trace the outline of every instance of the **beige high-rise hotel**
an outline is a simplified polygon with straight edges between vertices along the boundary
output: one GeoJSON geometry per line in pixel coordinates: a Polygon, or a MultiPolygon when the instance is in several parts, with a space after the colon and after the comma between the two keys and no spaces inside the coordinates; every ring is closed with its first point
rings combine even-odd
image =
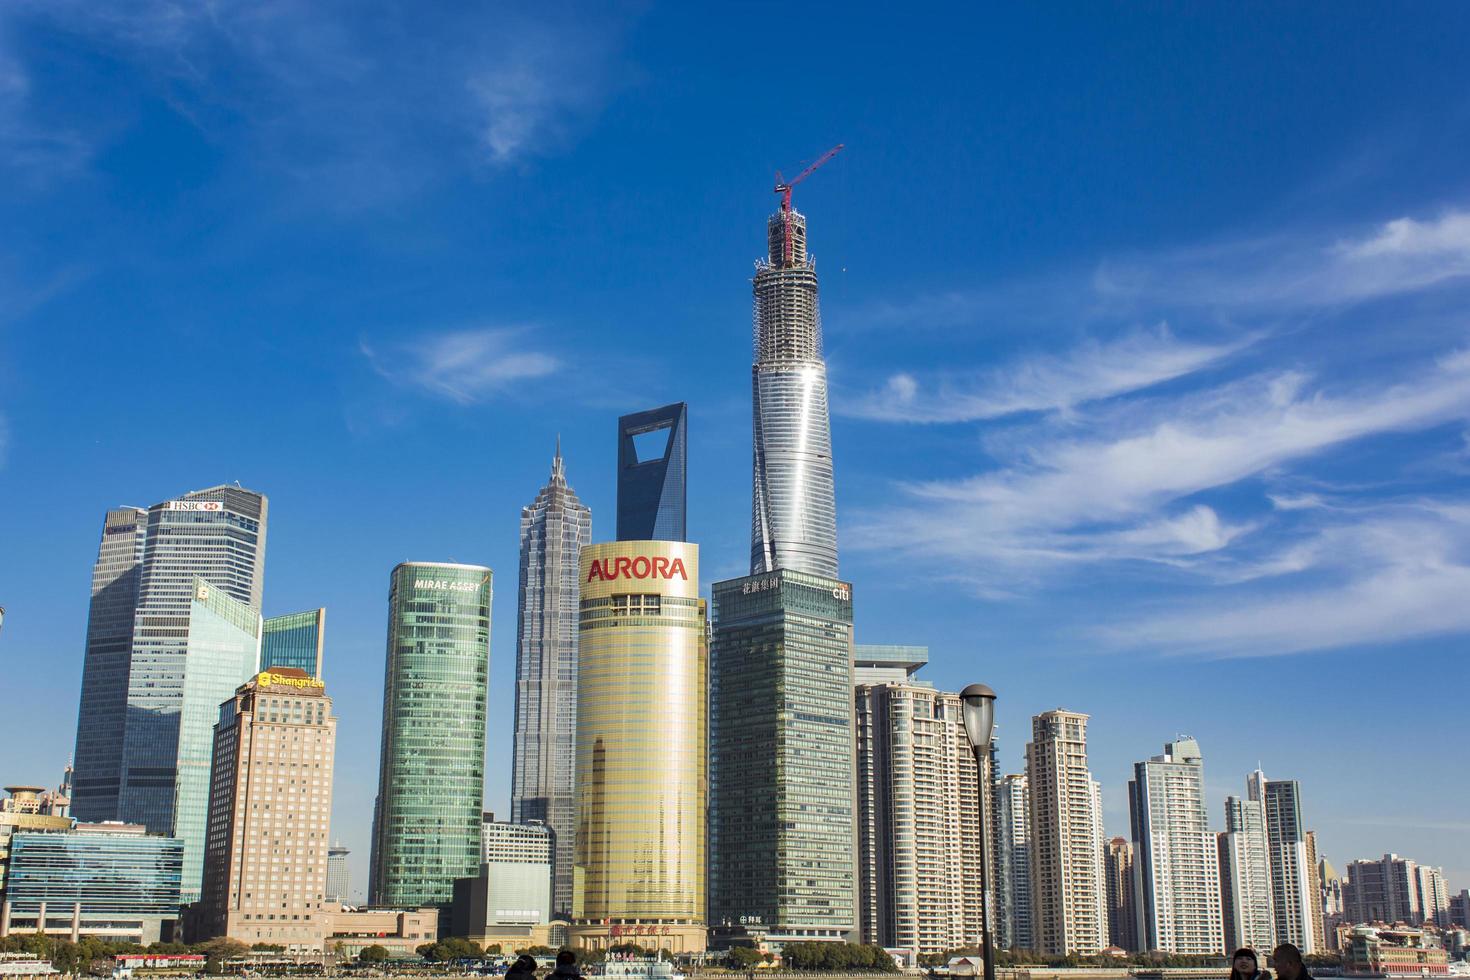
{"type": "Polygon", "coordinates": [[[708,662],[705,601],[699,597],[698,546],[681,541],[618,541],[581,549],[576,742],[577,824],[573,878],[573,921],[568,932],[573,945],[596,950],[623,943],[682,952],[705,950],[708,662]]]}
{"type": "Polygon", "coordinates": [[[245,942],[279,944],[291,952],[320,952],[326,927],[326,891],[336,722],[322,682],[298,668],[278,668],[262,672],[239,688],[233,700],[221,706],[221,719],[216,726],[204,865],[202,906],[197,925],[202,937],[225,936],[245,942]]]}

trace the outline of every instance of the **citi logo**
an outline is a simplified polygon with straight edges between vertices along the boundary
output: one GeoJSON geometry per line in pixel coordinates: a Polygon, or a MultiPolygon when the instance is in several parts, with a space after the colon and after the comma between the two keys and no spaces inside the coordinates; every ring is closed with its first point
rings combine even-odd
{"type": "Polygon", "coordinates": [[[638,556],[634,557],[620,556],[615,558],[593,559],[590,565],[587,577],[588,582],[599,580],[612,581],[620,578],[639,579],[659,578],[668,579],[678,578],[687,581],[688,576],[681,558],[675,558],[638,556]]]}

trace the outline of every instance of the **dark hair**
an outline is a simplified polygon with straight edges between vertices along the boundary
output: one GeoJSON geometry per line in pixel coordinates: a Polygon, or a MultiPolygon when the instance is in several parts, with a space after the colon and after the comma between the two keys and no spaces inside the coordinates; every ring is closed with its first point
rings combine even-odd
{"type": "Polygon", "coordinates": [[[1254,950],[1247,947],[1241,947],[1231,957],[1231,980],[1251,980],[1259,970],[1259,960],[1254,950]],[[1242,956],[1250,958],[1255,965],[1250,974],[1242,974],[1234,968],[1234,960],[1242,956]]]}
{"type": "Polygon", "coordinates": [[[535,959],[529,955],[523,953],[518,957],[514,963],[513,968],[518,970],[534,972],[537,965],[535,959]]]}
{"type": "Polygon", "coordinates": [[[1276,947],[1273,954],[1273,960],[1278,961],[1284,961],[1297,964],[1303,964],[1302,953],[1298,947],[1289,943],[1284,943],[1276,947]]]}
{"type": "Polygon", "coordinates": [[[557,965],[573,965],[576,961],[576,957],[575,953],[568,949],[562,949],[557,953],[556,960],[557,965]]]}

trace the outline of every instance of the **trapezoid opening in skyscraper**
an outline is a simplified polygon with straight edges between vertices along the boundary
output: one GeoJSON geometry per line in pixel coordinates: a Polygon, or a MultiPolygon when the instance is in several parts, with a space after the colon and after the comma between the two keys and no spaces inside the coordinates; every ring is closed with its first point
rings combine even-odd
{"type": "Polygon", "coordinates": [[[687,540],[687,405],[682,402],[619,417],[619,438],[616,536],[619,541],[657,540],[682,542],[687,540]]]}

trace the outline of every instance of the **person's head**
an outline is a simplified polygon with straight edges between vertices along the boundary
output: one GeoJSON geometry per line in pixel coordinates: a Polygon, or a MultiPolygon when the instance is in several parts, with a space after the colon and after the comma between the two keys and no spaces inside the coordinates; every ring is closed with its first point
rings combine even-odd
{"type": "Polygon", "coordinates": [[[1301,951],[1295,945],[1287,943],[1279,946],[1274,950],[1272,958],[1279,980],[1298,980],[1304,971],[1304,966],[1301,951]]]}
{"type": "Polygon", "coordinates": [[[1259,970],[1257,956],[1251,948],[1241,948],[1236,951],[1232,958],[1232,973],[1233,977],[1251,980],[1259,970]]]}
{"type": "Polygon", "coordinates": [[[534,958],[527,954],[521,954],[515,961],[513,968],[518,971],[526,971],[535,972],[537,964],[534,958]]]}
{"type": "Polygon", "coordinates": [[[576,962],[576,956],[571,950],[563,949],[558,952],[556,959],[557,966],[573,966],[576,962]]]}

